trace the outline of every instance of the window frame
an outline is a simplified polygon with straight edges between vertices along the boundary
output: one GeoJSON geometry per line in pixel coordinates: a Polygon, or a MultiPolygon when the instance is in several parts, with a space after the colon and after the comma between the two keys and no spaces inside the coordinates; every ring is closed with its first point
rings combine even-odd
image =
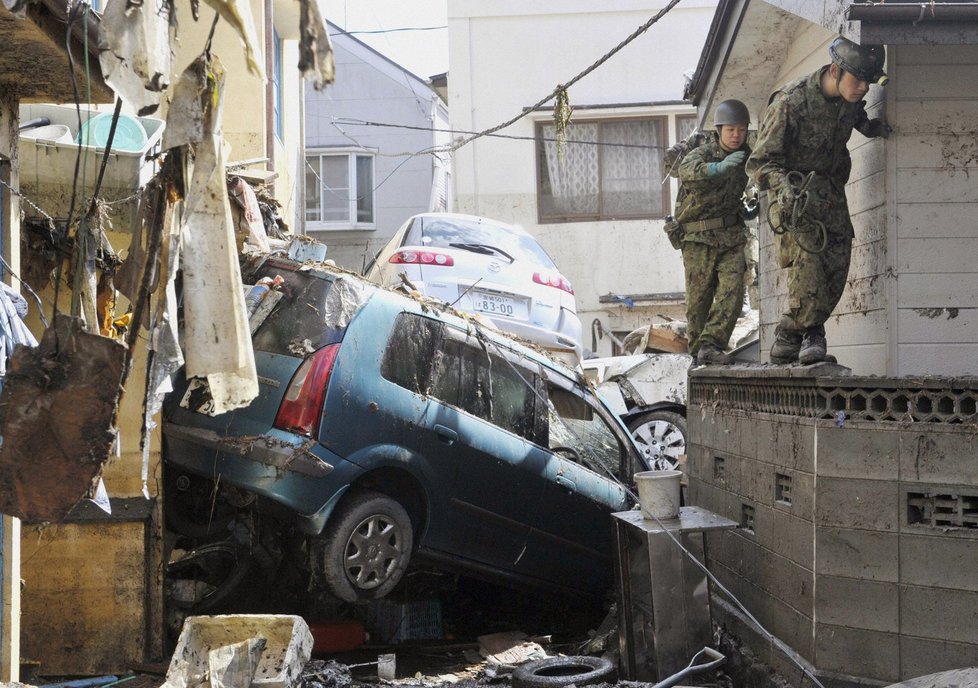
{"type": "Polygon", "coordinates": [[[319,162],[319,169],[315,171],[319,180],[319,188],[320,192],[318,205],[319,221],[306,218],[307,208],[303,208],[303,216],[307,231],[375,230],[377,226],[376,181],[376,151],[368,149],[348,148],[314,148],[306,150],[304,158],[303,177],[304,186],[310,158],[317,158],[319,162]],[[322,161],[323,157],[347,158],[347,185],[350,190],[347,202],[347,215],[343,220],[323,221],[323,206],[322,161]],[[363,196],[359,192],[357,185],[357,162],[359,158],[367,158],[371,162],[369,195],[372,220],[367,222],[358,220],[358,202],[363,196]]]}
{"type": "Polygon", "coordinates": [[[280,143],[284,141],[282,81],[283,74],[282,63],[283,42],[276,28],[273,26],[273,67],[271,76],[272,88],[273,130],[280,143]]]}
{"type": "MultiPolygon", "coordinates": [[[[534,158],[536,178],[537,223],[544,224],[629,220],[663,219],[671,212],[671,194],[668,184],[660,184],[661,198],[661,213],[613,214],[603,214],[603,191],[604,181],[601,165],[601,155],[598,156],[598,210],[597,214],[561,215],[544,215],[542,201],[544,180],[543,175],[544,154],[543,127],[553,124],[551,120],[539,120],[534,123],[534,158]]],[[[601,135],[600,129],[603,124],[630,122],[656,122],[659,128],[663,156],[668,147],[670,114],[665,113],[651,115],[611,117],[595,117],[587,119],[576,119],[570,124],[598,124],[599,128],[598,139],[601,135]]]]}

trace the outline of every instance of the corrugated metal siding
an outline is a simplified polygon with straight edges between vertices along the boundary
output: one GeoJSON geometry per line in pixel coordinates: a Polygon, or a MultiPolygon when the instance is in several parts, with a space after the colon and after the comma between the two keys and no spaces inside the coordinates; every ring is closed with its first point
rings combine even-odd
{"type": "Polygon", "coordinates": [[[978,229],[978,82],[974,78],[978,64],[978,45],[959,46],[901,46],[896,53],[895,100],[892,116],[896,132],[896,226],[893,262],[897,276],[896,337],[897,375],[930,374],[957,375],[978,373],[978,229]]]}

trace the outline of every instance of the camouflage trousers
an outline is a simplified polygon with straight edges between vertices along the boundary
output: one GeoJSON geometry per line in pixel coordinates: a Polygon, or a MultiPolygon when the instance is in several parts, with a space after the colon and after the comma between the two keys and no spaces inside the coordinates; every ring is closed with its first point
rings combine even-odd
{"type": "Polygon", "coordinates": [[[822,328],[841,298],[846,284],[850,262],[852,243],[851,226],[847,226],[845,232],[830,232],[825,250],[815,255],[802,250],[789,233],[775,236],[780,267],[788,271],[788,302],[779,322],[778,331],[803,333],[810,328],[822,328]]]}
{"type": "Polygon", "coordinates": [[[685,273],[687,320],[687,332],[690,353],[695,357],[703,341],[709,341],[721,349],[726,348],[743,306],[745,259],[743,242],[727,246],[716,246],[704,243],[684,241],[682,251],[685,273]]]}

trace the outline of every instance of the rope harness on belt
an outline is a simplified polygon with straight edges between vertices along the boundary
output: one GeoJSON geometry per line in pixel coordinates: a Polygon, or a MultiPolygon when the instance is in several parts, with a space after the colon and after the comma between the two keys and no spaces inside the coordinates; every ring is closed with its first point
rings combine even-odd
{"type": "Polygon", "coordinates": [[[790,171],[786,178],[791,194],[790,207],[780,209],[779,223],[775,224],[771,211],[773,204],[768,205],[768,221],[774,233],[779,235],[790,232],[801,249],[809,253],[818,254],[825,250],[828,238],[824,222],[805,216],[810,200],[809,187],[815,175],[814,170],[806,176],[797,171],[790,171]]]}

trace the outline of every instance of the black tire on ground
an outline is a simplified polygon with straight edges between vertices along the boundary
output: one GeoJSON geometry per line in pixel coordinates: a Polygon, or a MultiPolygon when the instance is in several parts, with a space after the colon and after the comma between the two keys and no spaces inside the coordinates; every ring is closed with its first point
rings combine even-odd
{"type": "Polygon", "coordinates": [[[407,511],[397,502],[385,495],[374,491],[362,490],[347,495],[327,524],[319,564],[323,578],[331,592],[340,599],[349,602],[360,602],[384,597],[398,584],[407,569],[413,548],[413,527],[407,511]]]}
{"type": "Polygon", "coordinates": [[[516,668],[512,675],[512,688],[557,688],[572,684],[579,686],[590,685],[598,683],[613,683],[617,680],[615,665],[609,660],[601,657],[583,656],[564,656],[560,657],[551,657],[526,663],[516,668]]]}
{"type": "Polygon", "coordinates": [[[639,414],[628,419],[627,426],[640,451],[654,469],[671,469],[677,467],[679,455],[686,453],[688,436],[686,419],[682,414],[672,411],[657,410],[639,414]]]}

